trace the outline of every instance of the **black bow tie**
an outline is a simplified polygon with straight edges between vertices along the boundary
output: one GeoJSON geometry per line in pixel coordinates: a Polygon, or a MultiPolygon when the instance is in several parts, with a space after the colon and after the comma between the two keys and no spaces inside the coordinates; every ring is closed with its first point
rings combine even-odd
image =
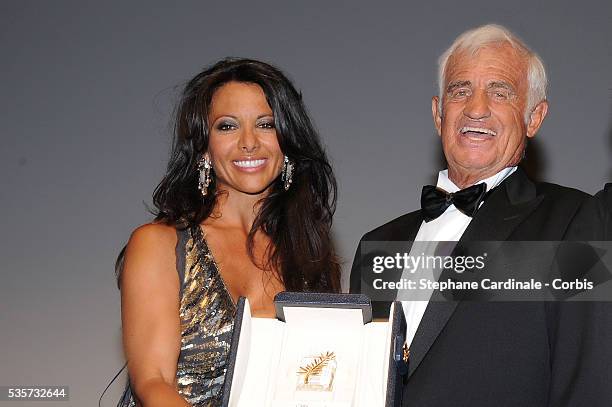
{"type": "Polygon", "coordinates": [[[487,188],[486,183],[481,183],[461,190],[454,193],[449,193],[432,185],[428,185],[423,187],[421,199],[421,205],[424,221],[428,222],[440,216],[450,205],[454,204],[457,209],[468,216],[473,217],[480,205],[484,200],[487,193],[487,188]]]}

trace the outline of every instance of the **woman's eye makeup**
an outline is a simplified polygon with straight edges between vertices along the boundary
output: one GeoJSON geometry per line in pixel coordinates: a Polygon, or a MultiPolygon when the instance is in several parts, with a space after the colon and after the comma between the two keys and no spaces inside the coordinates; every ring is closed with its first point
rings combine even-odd
{"type": "Polygon", "coordinates": [[[273,119],[266,119],[268,120],[263,120],[259,122],[258,122],[257,126],[261,128],[268,129],[273,129],[275,128],[275,124],[273,119]]]}
{"type": "Polygon", "coordinates": [[[237,124],[233,122],[222,120],[215,126],[217,130],[222,131],[228,131],[237,128],[237,124]]]}
{"type": "MultiPolygon", "coordinates": [[[[238,129],[240,127],[238,122],[231,120],[221,120],[215,124],[214,128],[218,131],[230,131],[238,129]]],[[[269,130],[275,129],[275,124],[273,118],[267,118],[259,120],[254,124],[257,128],[269,130]]]]}

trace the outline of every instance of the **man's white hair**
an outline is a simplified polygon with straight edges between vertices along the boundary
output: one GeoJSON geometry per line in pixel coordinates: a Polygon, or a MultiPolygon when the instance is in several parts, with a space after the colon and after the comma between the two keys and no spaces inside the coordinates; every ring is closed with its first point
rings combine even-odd
{"type": "Polygon", "coordinates": [[[479,50],[489,45],[508,43],[521,54],[525,55],[527,62],[528,91],[527,100],[527,105],[525,113],[525,122],[528,123],[531,113],[537,104],[546,99],[547,78],[543,63],[539,56],[534,52],[521,40],[514,34],[504,27],[496,24],[488,24],[467,31],[461,34],[445,52],[439,57],[438,64],[439,106],[442,112],[442,100],[445,94],[444,83],[444,77],[449,59],[454,54],[458,52],[468,52],[473,55],[479,50]]]}

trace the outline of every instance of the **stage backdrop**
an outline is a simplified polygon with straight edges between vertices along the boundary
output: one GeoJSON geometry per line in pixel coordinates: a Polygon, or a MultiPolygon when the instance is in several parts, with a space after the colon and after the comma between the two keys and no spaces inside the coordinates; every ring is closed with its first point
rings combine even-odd
{"type": "MultiPolygon", "coordinates": [[[[483,0],[376,3],[351,1],[299,2],[163,2],[3,1],[0,5],[0,127],[1,131],[0,166],[3,181],[0,196],[2,226],[0,299],[2,306],[0,385],[70,385],[71,401],[61,405],[90,406],[123,362],[120,340],[120,305],[113,272],[114,259],[135,227],[152,219],[145,207],[166,166],[170,142],[169,121],[180,86],[203,67],[224,56],[245,56],[271,62],[287,72],[301,91],[333,161],[340,188],[333,233],[344,262],[345,282],[357,241],[367,230],[418,207],[421,185],[432,182],[441,166],[439,143],[432,124],[429,99],[436,91],[436,59],[457,34],[468,28],[490,22],[502,23],[524,38],[545,60],[550,80],[550,114],[529,151],[529,165],[543,179],[595,192],[611,179],[610,165],[612,62],[612,3],[606,0],[492,1],[483,0]]],[[[103,405],[112,406],[126,377],[122,375],[103,405]]]]}

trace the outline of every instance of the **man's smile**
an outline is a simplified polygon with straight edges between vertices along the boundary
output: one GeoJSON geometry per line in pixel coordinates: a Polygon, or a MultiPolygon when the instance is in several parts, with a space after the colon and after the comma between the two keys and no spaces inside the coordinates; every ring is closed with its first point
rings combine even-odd
{"type": "Polygon", "coordinates": [[[460,129],[460,134],[476,138],[482,137],[493,136],[497,136],[497,133],[493,130],[488,128],[482,127],[466,126],[460,129]]]}

